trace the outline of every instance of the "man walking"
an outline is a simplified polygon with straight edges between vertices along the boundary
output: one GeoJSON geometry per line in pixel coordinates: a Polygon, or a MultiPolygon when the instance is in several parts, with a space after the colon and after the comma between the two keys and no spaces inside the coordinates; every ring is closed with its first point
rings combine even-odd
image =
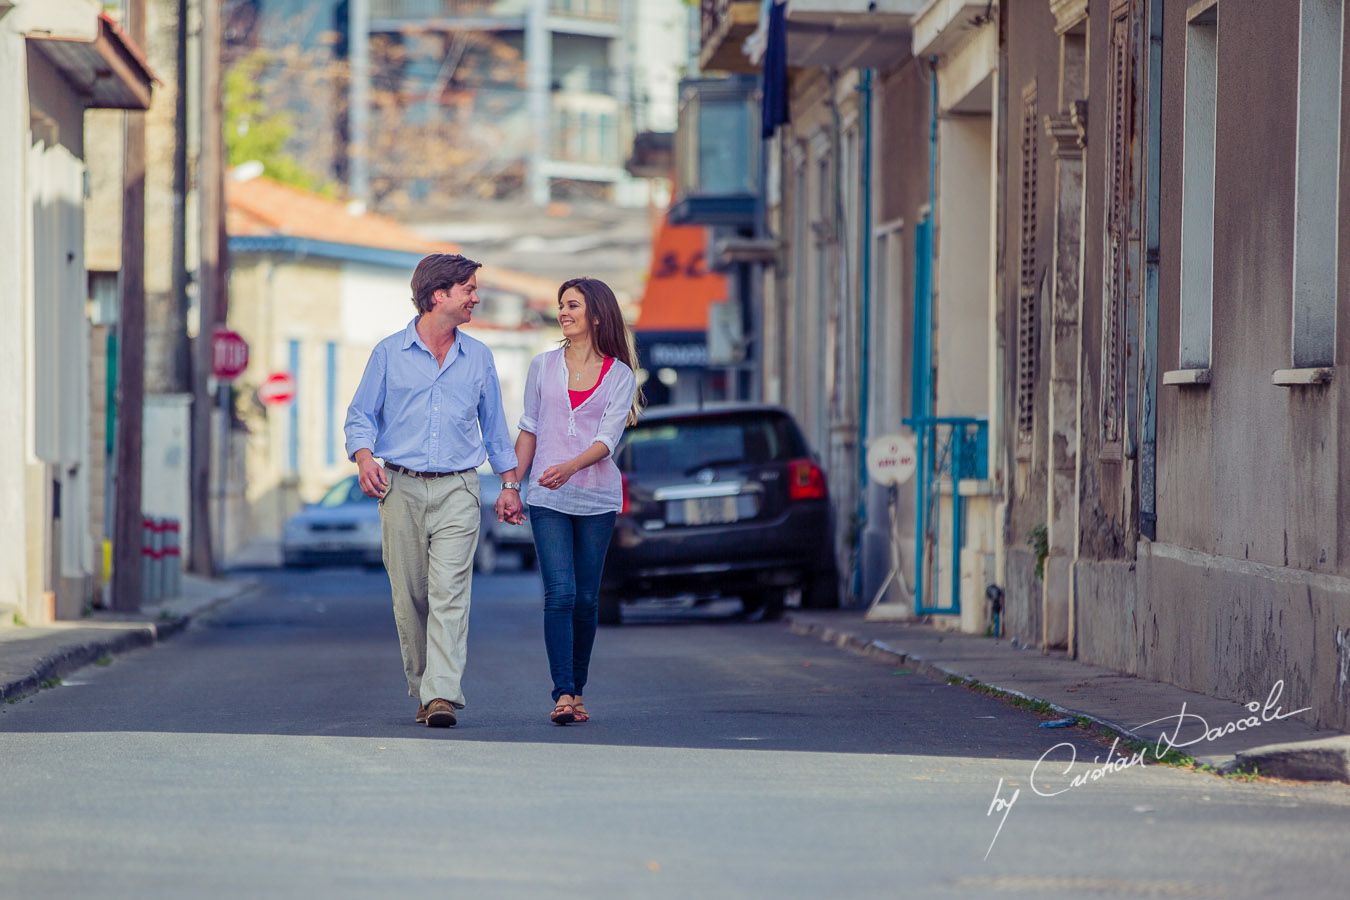
{"type": "Polygon", "coordinates": [[[505,481],[496,508],[499,520],[516,519],[521,511],[515,455],[506,422],[492,353],[484,344],[460,330],[479,302],[475,272],[482,265],[457,254],[431,254],[417,265],[411,285],[418,314],[403,331],[387,336],[374,349],[346,416],[346,452],[358,466],[362,491],[380,500],[384,560],[390,579],[396,623],[410,696],[420,701],[415,720],[433,727],[451,727],[464,703],[461,682],[466,657],[472,564],[479,536],[480,492],[476,469],[486,458],[505,481]]]}

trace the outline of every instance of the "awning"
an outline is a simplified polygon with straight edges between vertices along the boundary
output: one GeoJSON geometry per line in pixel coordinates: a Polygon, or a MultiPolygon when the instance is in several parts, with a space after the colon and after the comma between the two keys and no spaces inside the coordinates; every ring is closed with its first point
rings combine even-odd
{"type": "Polygon", "coordinates": [[[635,331],[702,332],[707,330],[709,305],[727,300],[727,279],[723,275],[707,270],[707,231],[701,226],[674,226],[665,218],[658,230],[654,241],[650,270],[635,331]]]}
{"type": "Polygon", "coordinates": [[[45,28],[38,22],[25,27],[24,35],[67,79],[85,99],[88,108],[143,110],[149,109],[152,87],[156,79],[140,49],[126,36],[107,12],[98,16],[96,26],[81,34],[79,29],[45,28]]]}

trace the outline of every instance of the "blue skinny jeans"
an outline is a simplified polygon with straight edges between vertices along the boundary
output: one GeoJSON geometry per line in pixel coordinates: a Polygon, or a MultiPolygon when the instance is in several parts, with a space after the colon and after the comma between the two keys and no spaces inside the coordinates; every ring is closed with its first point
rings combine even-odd
{"type": "Polygon", "coordinates": [[[530,513],[537,558],[544,586],[545,641],[553,685],[552,697],[556,703],[560,696],[582,694],[587,681],[590,659],[597,629],[598,597],[604,561],[616,518],[615,512],[592,515],[572,515],[544,507],[530,505],[530,513]]]}

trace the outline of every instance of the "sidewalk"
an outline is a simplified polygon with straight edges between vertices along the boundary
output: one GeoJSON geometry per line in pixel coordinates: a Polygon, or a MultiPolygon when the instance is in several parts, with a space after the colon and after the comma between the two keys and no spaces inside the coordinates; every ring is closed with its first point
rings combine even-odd
{"type": "MultiPolygon", "coordinates": [[[[1287,692],[1269,705],[1271,720],[1239,731],[1229,725],[1261,716],[1269,697],[1252,697],[1258,704],[1256,712],[1236,701],[1224,700],[1071,660],[1065,654],[1015,648],[1007,641],[943,631],[918,623],[865,622],[862,610],[827,611],[792,611],[787,615],[789,630],[941,680],[956,679],[970,687],[1013,698],[1045,704],[1060,718],[1083,717],[1123,737],[1155,745],[1163,732],[1183,746],[1180,751],[1222,771],[1242,770],[1291,779],[1350,782],[1350,736],[1334,731],[1319,731],[1296,719],[1274,719],[1276,704],[1288,712],[1299,708],[1298,699],[1287,692]],[[1206,729],[1232,732],[1205,740],[1206,729]],[[1187,715],[1180,731],[1176,731],[1183,704],[1187,715]]],[[[1047,749],[1055,743],[1053,731],[1047,731],[1047,749]]]]}
{"type": "Polygon", "coordinates": [[[182,582],[182,595],[143,607],[138,614],[126,614],[98,611],[86,618],[39,627],[12,627],[0,629],[0,700],[10,701],[38,691],[43,685],[102,658],[158,642],[184,630],[193,619],[255,588],[256,581],[232,579],[207,579],[185,573],[182,582]]]}

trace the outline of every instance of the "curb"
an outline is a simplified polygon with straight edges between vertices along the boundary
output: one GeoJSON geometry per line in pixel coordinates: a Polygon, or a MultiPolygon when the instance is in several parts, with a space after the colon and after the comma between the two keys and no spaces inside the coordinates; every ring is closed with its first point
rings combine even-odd
{"type": "MultiPolygon", "coordinates": [[[[953,669],[891,646],[879,640],[871,640],[815,622],[802,622],[789,615],[785,617],[789,631],[800,636],[813,637],[852,653],[906,666],[928,677],[1001,697],[1040,704],[1062,716],[1085,719],[1113,734],[1132,741],[1150,743],[1150,739],[1117,722],[1092,713],[1059,705],[1010,687],[980,681],[953,669]]],[[[1308,741],[1268,745],[1232,754],[1197,757],[1196,762],[1213,767],[1221,775],[1254,773],[1259,776],[1297,781],[1338,782],[1350,784],[1350,735],[1308,741]]]]}
{"type": "MultiPolygon", "coordinates": [[[[902,664],[928,677],[997,696],[1040,704],[1064,717],[1082,718],[1128,740],[1148,743],[1148,738],[1119,723],[1089,712],[1059,705],[1016,689],[975,679],[956,670],[893,647],[880,640],[867,640],[850,633],[813,622],[800,622],[790,615],[785,617],[789,631],[800,636],[813,637],[847,651],[885,661],[892,664],[902,664]]],[[[1211,762],[1229,764],[1230,757],[1220,757],[1211,762]]]]}
{"type": "Polygon", "coordinates": [[[113,656],[156,644],[181,633],[197,618],[256,589],[258,582],[248,581],[240,584],[239,589],[209,600],[196,610],[157,622],[127,623],[125,628],[109,632],[107,636],[88,640],[57,649],[40,659],[31,671],[22,676],[0,684],[0,701],[11,702],[38,693],[46,682],[66,675],[92,664],[104,656],[113,656]]]}

